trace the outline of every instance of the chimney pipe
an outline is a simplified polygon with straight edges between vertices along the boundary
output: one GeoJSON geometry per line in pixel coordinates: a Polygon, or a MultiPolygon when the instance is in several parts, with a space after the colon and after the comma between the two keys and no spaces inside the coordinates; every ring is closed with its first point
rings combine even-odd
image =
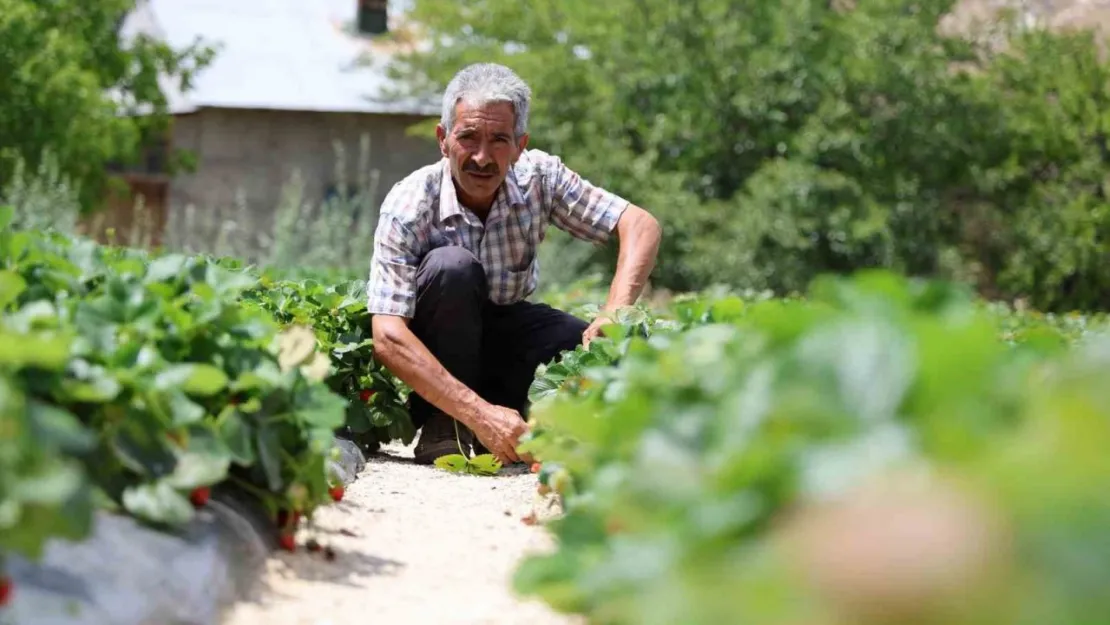
{"type": "Polygon", "coordinates": [[[357,27],[359,33],[365,35],[377,35],[386,33],[388,29],[387,20],[388,12],[387,8],[388,4],[387,0],[358,0],[357,27]]]}

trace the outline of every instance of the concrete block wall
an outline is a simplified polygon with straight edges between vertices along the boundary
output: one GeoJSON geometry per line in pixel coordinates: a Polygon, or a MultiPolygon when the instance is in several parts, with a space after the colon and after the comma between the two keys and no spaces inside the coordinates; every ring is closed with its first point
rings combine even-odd
{"type": "Polygon", "coordinates": [[[259,228],[272,228],[274,214],[282,199],[283,188],[299,171],[306,203],[323,202],[328,186],[338,183],[336,149],[337,141],[343,148],[348,185],[357,182],[361,156],[360,144],[364,136],[369,137],[369,169],[379,171],[375,204],[379,204],[391,187],[413,171],[441,158],[434,137],[420,138],[406,135],[407,128],[423,119],[416,116],[209,108],[175,118],[173,133],[173,148],[191,150],[196,160],[195,172],[175,175],[170,185],[168,213],[170,224],[181,224],[181,214],[190,204],[197,213],[215,213],[225,218],[238,215],[238,202],[245,203],[252,222],[259,228]]]}

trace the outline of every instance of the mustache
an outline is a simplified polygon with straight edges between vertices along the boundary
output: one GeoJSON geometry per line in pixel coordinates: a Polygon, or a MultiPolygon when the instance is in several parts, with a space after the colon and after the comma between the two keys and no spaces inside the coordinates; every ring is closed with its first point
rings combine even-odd
{"type": "Polygon", "coordinates": [[[496,163],[491,163],[484,167],[479,167],[474,161],[469,161],[463,165],[463,172],[481,174],[496,175],[500,172],[496,163]]]}

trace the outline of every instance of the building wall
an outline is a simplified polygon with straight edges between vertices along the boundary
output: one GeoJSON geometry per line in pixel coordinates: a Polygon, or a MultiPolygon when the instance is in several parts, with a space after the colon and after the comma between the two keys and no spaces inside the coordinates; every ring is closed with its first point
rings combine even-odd
{"type": "Polygon", "coordinates": [[[191,205],[195,214],[234,219],[241,214],[240,201],[244,204],[252,222],[259,228],[271,228],[274,214],[282,201],[283,189],[298,171],[303,184],[304,202],[317,204],[324,199],[329,186],[338,183],[336,141],[344,148],[348,184],[357,183],[362,136],[369,136],[369,169],[379,171],[375,207],[391,187],[411,172],[441,158],[433,135],[426,139],[406,136],[406,128],[422,119],[415,116],[230,109],[209,108],[175,118],[172,149],[186,149],[193,153],[196,165],[195,172],[173,176],[168,201],[171,224],[181,224],[181,214],[191,205]]]}

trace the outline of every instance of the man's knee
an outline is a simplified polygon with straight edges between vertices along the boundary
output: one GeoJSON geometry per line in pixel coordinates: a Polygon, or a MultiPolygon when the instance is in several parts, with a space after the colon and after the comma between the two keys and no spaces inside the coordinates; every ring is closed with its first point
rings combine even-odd
{"type": "Polygon", "coordinates": [[[439,302],[445,301],[458,302],[472,301],[480,303],[487,297],[487,287],[485,274],[481,264],[474,254],[462,247],[456,246],[446,246],[433,249],[427,253],[419,266],[417,274],[418,290],[422,297],[430,297],[439,302]]]}
{"type": "Polygon", "coordinates": [[[546,364],[555,359],[563,352],[573,350],[582,343],[584,333],[590,324],[578,318],[557,309],[550,309],[558,314],[558,320],[545,330],[543,338],[529,356],[539,364],[546,364]]]}

